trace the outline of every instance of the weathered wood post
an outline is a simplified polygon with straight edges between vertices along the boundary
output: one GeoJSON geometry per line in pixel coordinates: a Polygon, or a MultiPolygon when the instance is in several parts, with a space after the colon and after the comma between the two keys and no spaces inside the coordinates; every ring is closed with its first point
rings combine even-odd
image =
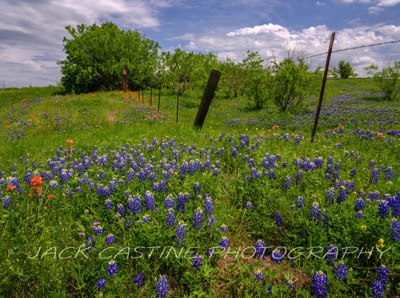
{"type": "Polygon", "coordinates": [[[160,111],[160,107],[161,95],[161,85],[158,90],[158,109],[157,107],[158,113],[160,111]]]}
{"type": "Polygon", "coordinates": [[[335,36],[335,32],[332,32],[331,36],[330,43],[327,55],[325,68],[320,93],[317,109],[315,117],[314,124],[311,135],[311,143],[314,142],[314,139],[318,122],[320,111],[321,109],[324,92],[328,72],[329,68],[330,59],[332,51],[335,36]]]}
{"type": "Polygon", "coordinates": [[[194,127],[200,129],[201,129],[208,111],[210,105],[215,93],[219,80],[221,76],[221,72],[218,70],[212,70],[209,77],[199,108],[194,122],[194,127]]]}
{"type": "Polygon", "coordinates": [[[127,73],[125,67],[123,69],[122,77],[123,81],[122,83],[123,91],[126,92],[128,91],[128,86],[127,73]]]}

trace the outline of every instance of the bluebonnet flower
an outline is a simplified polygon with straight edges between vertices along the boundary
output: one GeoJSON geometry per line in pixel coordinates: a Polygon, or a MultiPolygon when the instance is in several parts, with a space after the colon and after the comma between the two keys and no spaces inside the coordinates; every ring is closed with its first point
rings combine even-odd
{"type": "Polygon", "coordinates": [[[268,292],[272,293],[273,288],[272,284],[270,285],[269,285],[267,289],[268,291],[268,292]]]}
{"type": "Polygon", "coordinates": [[[359,218],[365,218],[365,217],[362,210],[358,210],[360,211],[355,212],[355,218],[361,219],[359,218]]]}
{"type": "Polygon", "coordinates": [[[260,258],[264,259],[265,258],[264,254],[266,249],[265,242],[261,240],[256,240],[258,241],[254,244],[255,252],[253,256],[253,258],[260,258]]]}
{"type": "Polygon", "coordinates": [[[195,194],[199,194],[200,192],[200,190],[201,186],[199,182],[196,182],[194,185],[194,192],[195,194]]]}
{"type": "Polygon", "coordinates": [[[381,201],[378,206],[378,216],[382,218],[386,218],[388,215],[389,207],[389,203],[386,201],[381,201]]]}
{"type": "Polygon", "coordinates": [[[128,209],[134,214],[138,214],[142,213],[142,210],[141,199],[139,195],[136,195],[133,197],[130,196],[127,202],[128,206],[128,209]]]}
{"type": "Polygon", "coordinates": [[[284,181],[283,188],[284,190],[288,190],[290,188],[292,181],[292,177],[290,176],[286,176],[285,180],[284,181]]]}
{"type": "Polygon", "coordinates": [[[4,209],[8,209],[12,202],[9,196],[5,196],[4,198],[3,196],[3,205],[4,209]]]}
{"type": "Polygon", "coordinates": [[[371,200],[378,200],[380,197],[380,192],[378,191],[373,191],[375,192],[370,192],[368,196],[371,200]]]}
{"type": "Polygon", "coordinates": [[[220,246],[224,249],[228,248],[230,240],[229,242],[229,239],[227,237],[223,236],[221,241],[219,243],[220,246]]]}
{"type": "Polygon", "coordinates": [[[145,214],[142,218],[142,223],[147,223],[151,221],[151,217],[149,215],[145,214]]]}
{"type": "Polygon", "coordinates": [[[338,171],[334,171],[333,176],[335,180],[338,180],[340,177],[340,172],[338,171]]]}
{"type": "Polygon", "coordinates": [[[86,246],[86,250],[88,250],[92,248],[95,248],[95,245],[96,241],[94,237],[92,236],[91,236],[87,238],[85,242],[86,246]]]}
{"type": "Polygon", "coordinates": [[[169,227],[171,227],[175,225],[176,218],[175,213],[175,211],[171,208],[169,208],[167,213],[166,214],[166,225],[169,227]]]}
{"type": "Polygon", "coordinates": [[[337,197],[337,201],[339,204],[344,202],[345,201],[347,197],[347,193],[345,189],[345,186],[341,186],[339,190],[339,193],[337,197]]]}
{"type": "Polygon", "coordinates": [[[264,279],[264,275],[261,270],[262,269],[258,269],[254,271],[254,280],[263,281],[264,279]]]}
{"type": "Polygon", "coordinates": [[[310,219],[315,220],[313,221],[318,221],[320,218],[320,208],[318,202],[314,202],[311,207],[310,210],[311,216],[310,214],[310,219]]]}
{"type": "Polygon", "coordinates": [[[327,251],[326,255],[327,259],[327,264],[330,265],[331,265],[336,258],[337,258],[338,254],[338,247],[333,245],[328,245],[327,247],[327,251]]]}
{"type": "Polygon", "coordinates": [[[386,285],[389,283],[388,280],[390,277],[388,273],[388,269],[389,270],[386,266],[382,265],[381,266],[377,268],[377,281],[378,281],[383,285],[385,286],[386,285]]]}
{"type": "Polygon", "coordinates": [[[305,202],[304,197],[300,196],[298,196],[296,200],[296,204],[297,208],[301,208],[303,207],[305,202]]]}
{"type": "Polygon", "coordinates": [[[49,184],[49,188],[52,189],[58,189],[59,186],[57,181],[55,180],[50,180],[49,184]]]}
{"type": "Polygon", "coordinates": [[[356,169],[354,168],[350,170],[350,177],[355,177],[356,173],[356,169]]]}
{"type": "Polygon", "coordinates": [[[326,201],[329,203],[334,203],[335,191],[335,189],[333,188],[329,188],[326,194],[326,201]]]}
{"type": "Polygon", "coordinates": [[[315,296],[319,298],[322,298],[327,297],[327,287],[328,283],[327,281],[327,277],[324,272],[320,271],[321,272],[316,272],[313,276],[311,292],[311,296],[315,296]]]}
{"type": "Polygon", "coordinates": [[[304,174],[305,173],[301,170],[299,170],[296,175],[296,182],[297,184],[301,184],[304,174]]]}
{"type": "Polygon", "coordinates": [[[338,265],[334,266],[334,268],[336,271],[335,275],[338,279],[338,280],[342,282],[347,280],[348,269],[344,263],[342,262],[341,261],[338,265]]]}
{"type": "Polygon", "coordinates": [[[117,212],[122,216],[126,215],[125,214],[125,208],[122,204],[118,204],[117,207],[117,212]]]}
{"type": "Polygon", "coordinates": [[[213,202],[210,196],[207,196],[205,200],[205,212],[210,215],[213,213],[213,207],[214,209],[213,202]]]}
{"type": "Polygon", "coordinates": [[[279,249],[274,249],[276,250],[272,251],[271,256],[271,261],[277,264],[282,264],[283,262],[283,256],[279,249]]]}
{"type": "Polygon", "coordinates": [[[174,208],[174,199],[170,194],[164,201],[164,206],[166,210],[167,208],[167,210],[171,208],[174,208]]]}
{"type": "Polygon", "coordinates": [[[355,212],[361,211],[365,209],[365,203],[364,199],[361,198],[356,200],[356,204],[354,208],[355,212]]]}
{"type": "Polygon", "coordinates": [[[179,212],[185,213],[186,211],[185,207],[185,203],[190,202],[190,195],[187,193],[179,193],[177,199],[177,207],[179,212]]]}
{"type": "Polygon", "coordinates": [[[160,275],[160,277],[156,285],[156,291],[157,295],[156,296],[157,298],[161,298],[166,297],[169,293],[168,289],[169,285],[169,283],[166,277],[167,276],[160,275]]]}
{"type": "Polygon", "coordinates": [[[105,239],[105,243],[107,244],[111,244],[115,242],[116,238],[113,234],[112,235],[111,233],[107,235],[105,239]]]}
{"type": "Polygon", "coordinates": [[[107,199],[104,204],[105,211],[106,210],[111,210],[112,208],[112,200],[108,199],[107,199]]]}
{"type": "Polygon", "coordinates": [[[209,228],[211,228],[211,227],[216,221],[216,220],[215,216],[212,215],[207,218],[208,225],[209,223],[209,228]]]}
{"type": "Polygon", "coordinates": [[[326,173],[325,176],[326,180],[330,180],[331,178],[331,174],[330,173],[326,173]]]}
{"type": "Polygon", "coordinates": [[[247,202],[245,205],[246,208],[249,209],[253,208],[253,206],[251,202],[247,202]]]}
{"type": "Polygon", "coordinates": [[[397,218],[400,217],[400,192],[398,192],[396,196],[392,196],[389,202],[390,207],[392,210],[392,216],[397,218]]]}
{"type": "Polygon", "coordinates": [[[372,184],[377,184],[378,182],[379,175],[380,171],[377,169],[372,169],[371,174],[371,176],[370,180],[372,184]]]}
{"type": "Polygon", "coordinates": [[[193,228],[200,230],[202,226],[203,222],[203,211],[200,207],[198,208],[197,208],[194,214],[193,224],[193,228]]]}
{"type": "Polygon", "coordinates": [[[186,224],[182,221],[180,221],[176,229],[176,237],[175,235],[177,245],[179,246],[183,246],[184,245],[184,241],[186,236],[186,230],[185,228],[186,224]]]}
{"type": "Polygon", "coordinates": [[[100,279],[96,282],[96,286],[100,292],[101,291],[106,287],[106,281],[103,277],[102,279],[100,279]]]}
{"type": "Polygon", "coordinates": [[[394,242],[397,242],[400,238],[400,224],[397,219],[393,219],[391,225],[390,234],[391,232],[391,237],[394,242]]]}
{"type": "Polygon", "coordinates": [[[150,191],[146,191],[145,196],[144,194],[144,199],[145,205],[147,209],[147,210],[151,211],[155,209],[155,200],[154,196],[150,191]]]}
{"type": "Polygon", "coordinates": [[[133,284],[141,288],[144,286],[144,273],[138,273],[140,274],[135,274],[133,278],[133,284]]]}
{"type": "Polygon", "coordinates": [[[278,227],[282,226],[283,224],[283,220],[281,216],[280,212],[279,212],[275,214],[275,222],[278,227]]]}
{"type": "Polygon", "coordinates": [[[193,253],[192,258],[193,262],[192,267],[196,270],[198,271],[201,268],[203,259],[198,253],[194,254],[193,253]]]}
{"type": "Polygon", "coordinates": [[[118,264],[113,260],[108,263],[108,266],[106,270],[108,272],[108,276],[115,276],[118,271],[118,264]]]}
{"type": "Polygon", "coordinates": [[[223,224],[222,224],[219,230],[222,232],[226,232],[228,227],[227,225],[223,224]]]}
{"type": "Polygon", "coordinates": [[[98,236],[96,235],[104,234],[104,232],[103,228],[99,225],[95,227],[94,230],[94,235],[98,236]]]}
{"type": "Polygon", "coordinates": [[[375,282],[372,282],[372,297],[375,298],[384,298],[383,294],[385,290],[384,286],[381,282],[377,281],[373,281],[375,282]]]}
{"type": "Polygon", "coordinates": [[[372,169],[374,168],[375,164],[375,163],[372,159],[369,163],[369,168],[372,169]]]}
{"type": "Polygon", "coordinates": [[[393,173],[392,167],[389,167],[385,170],[384,174],[385,172],[385,179],[389,181],[393,180],[392,179],[393,173]]]}
{"type": "Polygon", "coordinates": [[[322,211],[322,220],[324,229],[327,229],[328,227],[328,215],[326,210],[324,208],[322,211]]]}

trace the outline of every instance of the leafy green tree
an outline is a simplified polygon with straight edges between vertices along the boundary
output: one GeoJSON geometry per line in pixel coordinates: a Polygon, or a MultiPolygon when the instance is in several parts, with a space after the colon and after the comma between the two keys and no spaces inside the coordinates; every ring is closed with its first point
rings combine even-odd
{"type": "Polygon", "coordinates": [[[245,71],[246,81],[246,92],[248,96],[249,100],[254,101],[255,107],[257,109],[261,109],[264,105],[267,99],[266,86],[268,80],[269,74],[268,70],[264,69],[263,64],[263,60],[258,52],[247,51],[247,57],[242,61],[241,65],[245,71]]]}
{"type": "Polygon", "coordinates": [[[289,108],[294,110],[301,105],[306,95],[312,88],[313,75],[309,70],[309,66],[301,59],[294,60],[289,58],[284,60],[281,62],[274,62],[272,68],[272,75],[269,81],[269,92],[270,96],[280,111],[284,112],[289,108]]]}
{"type": "Polygon", "coordinates": [[[113,24],[108,22],[99,26],[95,24],[89,26],[84,24],[79,25],[75,28],[66,25],[66,29],[73,38],[64,37],[64,50],[66,54],[66,59],[58,62],[61,66],[61,71],[63,75],[61,82],[67,92],[86,93],[101,90],[121,89],[122,73],[123,67],[127,70],[130,88],[135,89],[146,84],[154,69],[153,64],[158,53],[159,45],[155,42],[138,33],[137,31],[123,31],[113,24]]]}
{"type": "Polygon", "coordinates": [[[246,71],[244,68],[242,63],[236,63],[227,58],[227,61],[221,63],[221,69],[222,73],[220,86],[223,86],[225,93],[228,98],[236,98],[239,96],[243,95],[247,85],[246,76],[246,71]]]}
{"type": "Polygon", "coordinates": [[[354,70],[350,63],[343,60],[340,60],[338,64],[338,67],[332,67],[330,70],[330,72],[331,76],[335,78],[346,79],[354,77],[358,76],[357,75],[354,70]]]}
{"type": "Polygon", "coordinates": [[[385,99],[389,101],[393,101],[400,93],[400,61],[396,61],[392,67],[388,62],[388,66],[379,71],[379,67],[373,64],[365,69],[369,75],[373,75],[373,79],[377,86],[385,95],[385,99]]]}

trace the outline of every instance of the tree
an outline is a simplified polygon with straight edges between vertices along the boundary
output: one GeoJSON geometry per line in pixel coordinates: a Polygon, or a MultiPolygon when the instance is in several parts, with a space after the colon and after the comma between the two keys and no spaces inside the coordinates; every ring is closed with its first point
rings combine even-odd
{"type": "Polygon", "coordinates": [[[350,63],[343,60],[340,60],[336,69],[336,67],[332,67],[330,70],[330,74],[335,78],[346,79],[354,77],[358,76],[357,75],[354,70],[350,63]]]}
{"type": "Polygon", "coordinates": [[[394,62],[394,66],[391,66],[390,63],[379,72],[379,67],[373,64],[365,69],[369,75],[373,75],[373,79],[377,86],[384,94],[386,100],[391,101],[395,99],[399,95],[400,91],[400,61],[394,62]]]}
{"type": "Polygon", "coordinates": [[[220,84],[224,90],[226,97],[231,98],[237,98],[239,95],[242,96],[246,87],[246,71],[241,63],[236,63],[232,61],[228,58],[227,61],[221,63],[221,72],[222,70],[221,82],[220,84]]]}
{"type": "Polygon", "coordinates": [[[136,89],[146,83],[150,75],[154,68],[153,65],[158,52],[159,46],[156,42],[148,39],[136,31],[123,31],[113,24],[108,22],[99,26],[95,24],[89,26],[84,24],[79,25],[75,28],[66,25],[66,29],[73,38],[64,37],[64,50],[66,54],[66,59],[57,62],[61,67],[61,71],[63,75],[61,82],[67,92],[83,93],[104,90],[121,89],[122,71],[125,68],[128,74],[130,88],[136,89]]]}
{"type": "Polygon", "coordinates": [[[254,101],[256,109],[261,109],[264,105],[267,99],[266,90],[266,86],[269,75],[268,71],[263,67],[263,60],[258,52],[247,51],[247,57],[243,60],[241,65],[245,71],[244,74],[245,74],[247,91],[246,92],[250,100],[254,101]]]}
{"type": "Polygon", "coordinates": [[[295,60],[288,58],[279,63],[274,61],[272,68],[272,75],[269,81],[269,90],[270,96],[280,111],[285,112],[288,108],[295,109],[301,105],[306,94],[312,87],[313,74],[309,70],[309,66],[305,63],[303,59],[299,59],[295,60]]]}

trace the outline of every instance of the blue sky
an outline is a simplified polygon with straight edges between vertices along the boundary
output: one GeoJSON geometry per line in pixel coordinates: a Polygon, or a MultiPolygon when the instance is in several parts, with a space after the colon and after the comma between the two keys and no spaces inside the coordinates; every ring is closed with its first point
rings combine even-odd
{"type": "MultiPolygon", "coordinates": [[[[222,60],[228,58],[240,62],[245,56],[247,50],[258,51],[267,63],[272,59],[282,59],[290,51],[309,56],[327,51],[331,32],[336,31],[334,50],[390,41],[400,40],[400,0],[322,0],[316,1],[282,0],[235,0],[231,1],[211,0],[192,1],[184,0],[6,0],[0,0],[0,87],[9,86],[21,87],[30,85],[39,86],[54,84],[62,78],[56,61],[64,58],[62,39],[67,33],[65,25],[89,24],[110,21],[125,29],[137,29],[149,38],[158,42],[163,50],[173,50],[178,47],[184,50],[199,52],[213,52],[222,60]]],[[[365,73],[362,69],[372,63],[382,66],[389,61],[400,60],[400,43],[336,53],[332,55],[331,65],[336,65],[340,59],[348,60],[362,77],[365,73]]],[[[312,67],[324,64],[324,55],[308,60],[312,67]]]]}

